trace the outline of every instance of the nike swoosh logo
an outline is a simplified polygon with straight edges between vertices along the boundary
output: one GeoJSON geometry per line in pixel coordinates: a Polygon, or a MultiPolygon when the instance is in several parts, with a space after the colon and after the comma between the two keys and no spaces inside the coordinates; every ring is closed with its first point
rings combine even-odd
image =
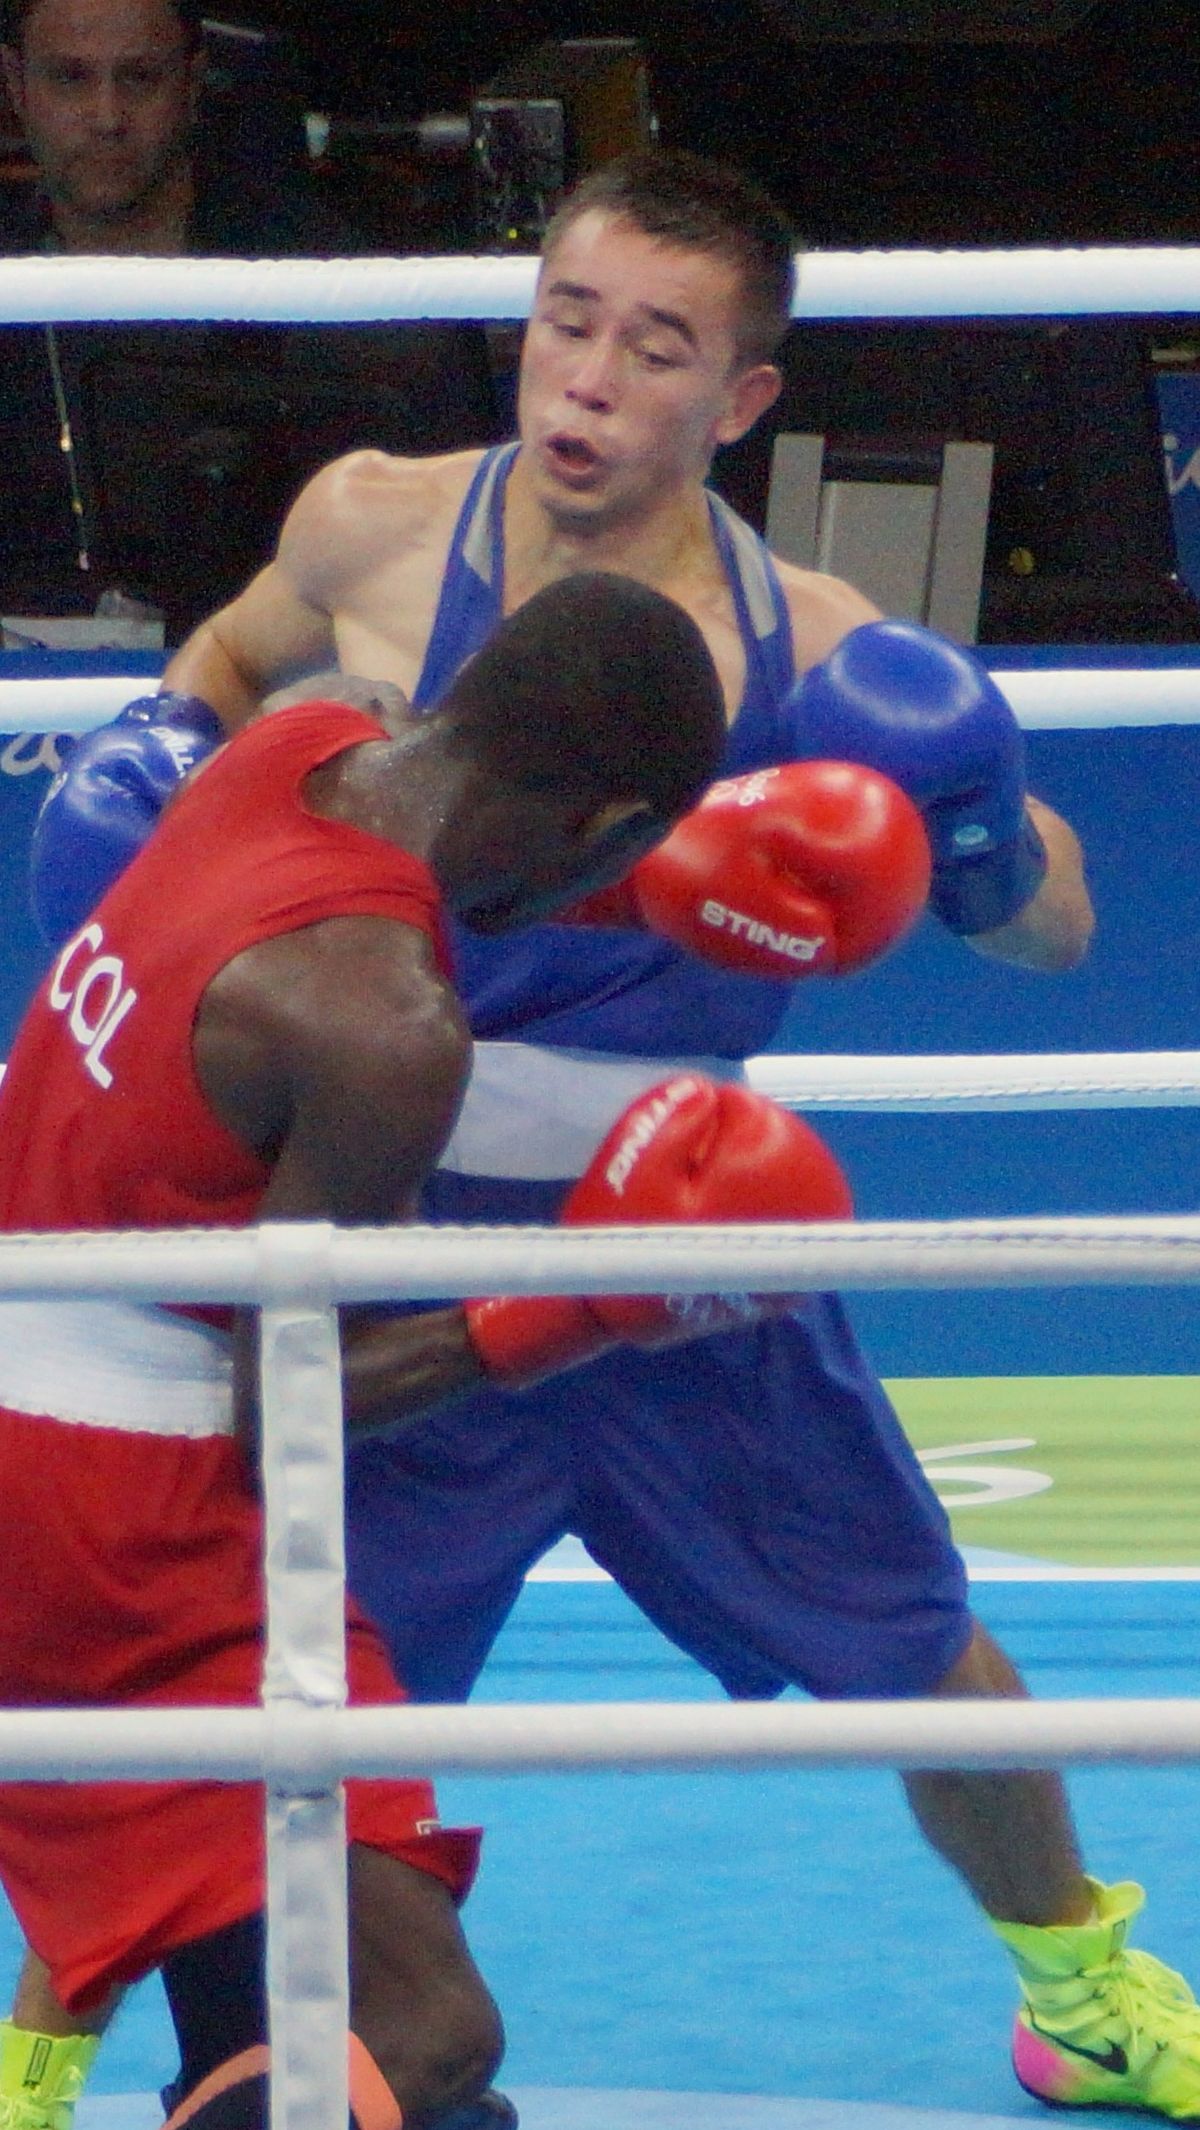
{"type": "Polygon", "coordinates": [[[1031,2014],[1030,2023],[1032,2030],[1051,2042],[1053,2046],[1066,2049],[1071,2053],[1086,2059],[1102,2069],[1123,2076],[1128,2070],[1128,2058],[1123,2046],[1111,2042],[1105,2051],[1093,2050],[1070,2041],[1060,2034],[1041,2028],[1031,2014]]]}

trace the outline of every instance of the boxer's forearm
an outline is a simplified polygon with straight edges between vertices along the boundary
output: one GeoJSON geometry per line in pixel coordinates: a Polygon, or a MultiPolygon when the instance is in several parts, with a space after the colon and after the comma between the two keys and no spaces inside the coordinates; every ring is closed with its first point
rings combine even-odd
{"type": "Polygon", "coordinates": [[[230,652],[217,626],[221,616],[214,616],[196,628],[171,659],[162,676],[162,685],[183,694],[195,694],[211,706],[230,735],[257,716],[263,694],[272,686],[268,676],[246,670],[230,652]]]}
{"type": "MultiPolygon", "coordinates": [[[[349,1434],[360,1435],[420,1417],[485,1381],[485,1370],[468,1334],[463,1308],[453,1306],[406,1316],[378,1317],[358,1311],[342,1311],[342,1376],[345,1424],[349,1434]]],[[[256,1319],[242,1316],[235,1335],[234,1391],[236,1432],[256,1463],[259,1431],[256,1319]]]]}
{"type": "Polygon", "coordinates": [[[218,616],[202,623],[173,656],[164,671],[162,688],[201,698],[211,706],[230,736],[257,715],[263,689],[263,678],[243,670],[222,641],[217,626],[218,616]]]}
{"type": "Polygon", "coordinates": [[[347,1431],[358,1434],[420,1416],[486,1380],[479,1354],[468,1336],[465,1313],[460,1305],[399,1317],[343,1321],[343,1389],[347,1431]]]}
{"type": "Polygon", "coordinates": [[[1088,950],[1094,927],[1094,914],[1084,872],[1083,853],[1077,837],[1065,820],[1032,796],[1026,803],[1046,849],[1048,863],[1045,876],[1031,902],[1003,927],[969,937],[968,944],[983,956],[1042,973],[1062,973],[1077,967],[1088,950]]]}
{"type": "Polygon", "coordinates": [[[331,616],[300,596],[286,570],[277,561],[261,570],[240,595],[202,623],[169,662],[164,679],[165,686],[208,701],[231,734],[255,717],[265,696],[303,676],[337,666],[338,656],[331,616]]]}

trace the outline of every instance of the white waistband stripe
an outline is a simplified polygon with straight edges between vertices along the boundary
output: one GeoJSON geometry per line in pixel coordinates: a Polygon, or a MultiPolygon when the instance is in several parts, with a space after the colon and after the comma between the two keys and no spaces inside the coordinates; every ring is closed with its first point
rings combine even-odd
{"type": "Polygon", "coordinates": [[[231,1366],[229,1337],[216,1329],[152,1305],[91,1301],[0,1301],[0,1405],[70,1423],[198,1439],[232,1432],[231,1366]]]}
{"type": "Polygon", "coordinates": [[[477,1042],[471,1078],[456,1127],[438,1165],[445,1170],[478,1177],[524,1181],[555,1181],[578,1177],[621,1112],[649,1088],[680,1071],[700,1071],[715,1079],[744,1080],[745,1068],[734,1061],[708,1058],[672,1059],[608,1055],[518,1043],[477,1042]]]}

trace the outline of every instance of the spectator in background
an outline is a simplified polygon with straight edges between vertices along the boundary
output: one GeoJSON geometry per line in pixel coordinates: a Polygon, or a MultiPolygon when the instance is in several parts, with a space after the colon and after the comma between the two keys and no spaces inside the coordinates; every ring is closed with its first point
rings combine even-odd
{"type": "Polygon", "coordinates": [[[190,0],[10,0],[4,14],[4,82],[41,177],[37,193],[16,218],[23,251],[50,247],[73,252],[179,254],[188,250],[196,199],[191,150],[204,86],[205,58],[199,7],[190,0]]]}
{"type": "MultiPolygon", "coordinates": [[[[172,642],[269,556],[282,512],[305,477],[333,454],[361,444],[417,454],[477,444],[498,434],[486,340],[473,326],[407,325],[392,328],[6,327],[0,349],[0,477],[6,500],[0,532],[0,612],[35,614],[87,613],[115,587],[163,611],[172,642]]],[[[5,83],[37,174],[0,199],[0,253],[63,251],[109,255],[338,256],[363,247],[324,202],[305,172],[299,98],[289,111],[278,82],[261,81],[243,119],[239,153],[211,122],[201,0],[0,0],[0,41],[5,83]]],[[[407,231],[396,248],[415,248],[407,231]]]]}
{"type": "MultiPolygon", "coordinates": [[[[5,252],[54,249],[77,253],[153,255],[334,252],[354,242],[348,230],[301,178],[298,152],[281,185],[278,170],[228,172],[207,152],[205,95],[210,60],[202,25],[202,0],[8,0],[2,11],[4,83],[37,170],[39,183],[12,202],[0,225],[5,252]]],[[[302,144],[298,109],[294,117],[297,152],[302,144]]],[[[280,157],[276,128],[272,159],[280,157]]]]}

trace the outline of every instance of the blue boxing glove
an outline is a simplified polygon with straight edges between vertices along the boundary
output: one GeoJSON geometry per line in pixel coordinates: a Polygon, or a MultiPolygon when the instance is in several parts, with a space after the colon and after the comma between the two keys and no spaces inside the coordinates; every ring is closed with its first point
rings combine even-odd
{"type": "Polygon", "coordinates": [[[850,759],[886,773],[916,803],[924,819],[934,862],[929,905],[952,932],[966,936],[1006,925],[1031,900],[1046,873],[1046,849],[1026,810],[1024,739],[1010,705],[974,654],[922,626],[895,619],[863,624],[847,633],[826,660],[803,676],[791,699],[798,759],[850,759]]]}
{"type": "Polygon", "coordinates": [[[31,847],[31,897],[34,916],[47,941],[57,947],[71,937],[149,837],[165,804],[189,772],[220,745],[226,734],[214,710],[200,698],[165,692],[130,702],[113,722],[90,732],[73,745],[45,797],[34,826],[31,847]]]}

